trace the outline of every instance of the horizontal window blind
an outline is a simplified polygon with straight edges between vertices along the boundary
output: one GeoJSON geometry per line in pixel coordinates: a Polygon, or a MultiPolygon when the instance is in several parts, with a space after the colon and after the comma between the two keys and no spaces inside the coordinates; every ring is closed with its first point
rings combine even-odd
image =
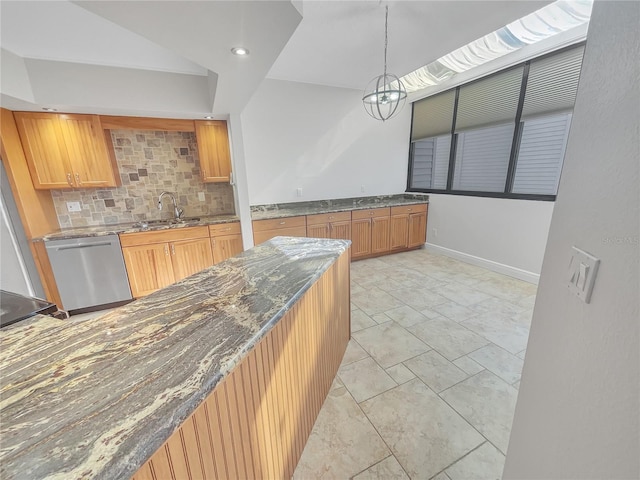
{"type": "Polygon", "coordinates": [[[451,134],[447,135],[420,140],[413,143],[413,165],[411,181],[411,188],[432,189],[446,189],[451,141],[451,134]]]}
{"type": "Polygon", "coordinates": [[[417,141],[413,143],[413,165],[411,183],[412,188],[431,188],[435,139],[431,138],[417,141]]]}
{"type": "Polygon", "coordinates": [[[440,135],[450,132],[452,124],[455,99],[455,89],[415,102],[413,105],[413,119],[411,137],[412,141],[440,135]]]}
{"type": "Polygon", "coordinates": [[[458,190],[492,192],[504,192],[514,128],[512,124],[501,125],[466,131],[458,134],[453,183],[453,189],[458,190]]]}
{"type": "Polygon", "coordinates": [[[456,123],[456,132],[488,125],[504,123],[515,120],[518,104],[524,67],[521,66],[499,73],[473,83],[460,87],[456,123]]]}
{"type": "Polygon", "coordinates": [[[513,193],[530,194],[543,194],[552,195],[556,194],[564,157],[568,133],[571,119],[571,115],[566,113],[534,118],[524,122],[522,137],[516,167],[513,189],[513,193]]]}
{"type": "Polygon", "coordinates": [[[561,111],[571,111],[574,107],[584,50],[584,46],[579,46],[542,59],[531,62],[522,113],[523,118],[530,116],[561,111]]]}
{"type": "Polygon", "coordinates": [[[436,142],[432,178],[432,188],[437,189],[446,189],[449,166],[449,162],[451,143],[451,134],[447,135],[436,137],[436,142]]]}

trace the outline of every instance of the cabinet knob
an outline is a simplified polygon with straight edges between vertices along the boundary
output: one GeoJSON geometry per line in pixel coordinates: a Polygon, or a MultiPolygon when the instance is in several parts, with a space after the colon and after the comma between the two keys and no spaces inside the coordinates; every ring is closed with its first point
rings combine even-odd
{"type": "Polygon", "coordinates": [[[409,208],[406,210],[411,211],[412,211],[412,208],[409,208]]]}
{"type": "Polygon", "coordinates": [[[284,221],[279,222],[280,225],[283,225],[287,222],[284,221]]]}
{"type": "Polygon", "coordinates": [[[175,248],[174,244],[171,244],[171,251],[174,256],[175,254],[175,248]]]}
{"type": "Polygon", "coordinates": [[[67,181],[70,186],[73,186],[73,182],[71,173],[67,173],[67,181]]]}
{"type": "Polygon", "coordinates": [[[374,212],[369,212],[369,215],[372,216],[374,215],[374,212]]]}
{"type": "Polygon", "coordinates": [[[334,218],[334,216],[329,216],[329,220],[335,219],[334,218]]]}
{"type": "Polygon", "coordinates": [[[210,240],[212,241],[212,247],[216,248],[215,247],[216,242],[215,239],[210,240]]]}
{"type": "Polygon", "coordinates": [[[82,185],[82,183],[80,179],[80,177],[78,173],[75,173],[75,176],[76,182],[78,185],[82,185]]]}
{"type": "Polygon", "coordinates": [[[164,247],[165,255],[169,256],[167,255],[169,255],[168,245],[165,245],[164,247]]]}

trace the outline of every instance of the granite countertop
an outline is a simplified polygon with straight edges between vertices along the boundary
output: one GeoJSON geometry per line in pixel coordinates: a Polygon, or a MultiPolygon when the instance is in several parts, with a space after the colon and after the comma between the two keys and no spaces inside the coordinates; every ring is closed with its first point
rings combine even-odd
{"type": "Polygon", "coordinates": [[[276,238],[159,291],[95,319],[83,321],[63,320],[38,316],[0,330],[1,407],[0,414],[0,479],[69,479],[84,478],[117,479],[128,478],[137,471],[229,372],[340,255],[348,249],[349,241],[282,237],[276,238]]]}
{"type": "Polygon", "coordinates": [[[412,194],[407,193],[403,194],[338,199],[303,202],[261,205],[251,207],[251,214],[252,220],[260,220],[280,218],[304,215],[308,215],[375,208],[399,206],[428,203],[429,199],[428,195],[422,194],[412,194]]]}
{"type": "Polygon", "coordinates": [[[151,220],[148,226],[144,226],[143,222],[127,223],[108,225],[82,227],[61,229],[33,240],[36,241],[44,241],[73,238],[92,237],[125,233],[131,233],[172,229],[236,222],[240,221],[236,215],[221,215],[207,216],[187,218],[178,223],[170,223],[166,222],[158,223],[152,223],[156,221],[151,220]]]}

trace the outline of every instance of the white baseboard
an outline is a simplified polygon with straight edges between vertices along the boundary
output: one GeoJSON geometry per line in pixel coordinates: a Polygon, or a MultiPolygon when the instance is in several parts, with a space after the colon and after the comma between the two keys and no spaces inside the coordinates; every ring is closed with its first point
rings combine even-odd
{"type": "Polygon", "coordinates": [[[486,268],[492,271],[510,276],[533,284],[538,284],[540,275],[535,273],[475,256],[469,254],[430,243],[426,243],[425,248],[431,252],[440,254],[475,265],[486,268]]]}

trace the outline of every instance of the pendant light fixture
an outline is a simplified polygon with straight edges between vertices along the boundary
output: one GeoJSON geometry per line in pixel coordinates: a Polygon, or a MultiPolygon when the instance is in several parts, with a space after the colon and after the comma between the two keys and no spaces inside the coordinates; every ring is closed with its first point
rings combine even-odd
{"type": "Polygon", "coordinates": [[[407,95],[405,87],[399,78],[395,75],[387,73],[388,20],[388,4],[385,8],[385,31],[384,54],[384,70],[383,74],[373,79],[368,85],[364,92],[363,101],[365,109],[370,116],[383,122],[391,118],[401,111],[406,100],[407,95]]]}

